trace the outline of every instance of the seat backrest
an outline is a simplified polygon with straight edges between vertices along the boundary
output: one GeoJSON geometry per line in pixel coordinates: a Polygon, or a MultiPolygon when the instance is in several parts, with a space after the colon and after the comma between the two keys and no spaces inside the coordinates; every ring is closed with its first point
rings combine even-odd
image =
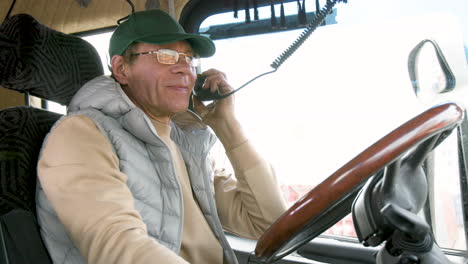
{"type": "MultiPolygon", "coordinates": [[[[95,77],[104,74],[100,58],[93,46],[80,38],[62,33],[51,29],[41,24],[31,16],[24,14],[20,14],[9,18],[0,25],[0,86],[9,89],[29,94],[67,106],[72,97],[83,84],[95,77]]],[[[27,106],[19,106],[0,110],[0,252],[0,263],[48,263],[40,258],[48,255],[39,236],[38,229],[27,229],[27,226],[37,226],[35,215],[35,191],[37,176],[36,167],[39,153],[44,138],[61,115],[45,110],[27,106]],[[18,230],[30,230],[30,233],[18,233],[18,230]],[[2,241],[6,245],[2,248],[2,241]],[[31,250],[31,246],[37,250],[31,250]]]]}

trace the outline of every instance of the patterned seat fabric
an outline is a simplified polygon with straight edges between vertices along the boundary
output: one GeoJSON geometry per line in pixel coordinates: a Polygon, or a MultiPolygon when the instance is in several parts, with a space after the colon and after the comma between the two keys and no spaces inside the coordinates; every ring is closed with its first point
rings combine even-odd
{"type": "Polygon", "coordinates": [[[19,208],[35,212],[35,204],[36,166],[39,153],[44,137],[49,131],[51,127],[62,115],[40,109],[29,107],[14,107],[0,111],[0,198],[0,215],[6,213],[15,208],[19,208]]]}
{"type": "MultiPolygon", "coordinates": [[[[35,191],[37,176],[36,168],[40,149],[44,138],[61,115],[44,110],[25,106],[19,106],[0,110],[0,263],[32,263],[31,259],[38,263],[51,263],[39,234],[35,217],[35,191]],[[18,232],[22,230],[30,230],[23,232],[18,232]]],[[[24,14],[18,14],[4,21],[0,26],[0,86],[21,92],[27,92],[40,98],[67,105],[78,89],[85,83],[95,77],[104,74],[100,59],[94,47],[82,39],[53,30],[42,25],[31,16],[24,14]]]]}
{"type": "Polygon", "coordinates": [[[86,82],[103,73],[100,57],[92,45],[80,38],[62,33],[51,29],[41,24],[28,14],[18,14],[4,21],[0,27],[0,86],[21,92],[28,92],[32,95],[59,103],[66,106],[78,89],[86,82]]]}
{"type": "MultiPolygon", "coordinates": [[[[9,18],[0,25],[0,86],[22,92],[27,92],[38,97],[66,105],[70,102],[71,98],[82,85],[95,77],[103,74],[103,69],[98,54],[92,45],[80,38],[62,33],[51,29],[41,24],[30,15],[20,14],[9,18]]],[[[28,107],[15,107],[0,111],[0,213],[5,213],[10,209],[16,207],[30,210],[35,212],[34,203],[37,158],[43,139],[59,115],[42,110],[28,107]]]]}

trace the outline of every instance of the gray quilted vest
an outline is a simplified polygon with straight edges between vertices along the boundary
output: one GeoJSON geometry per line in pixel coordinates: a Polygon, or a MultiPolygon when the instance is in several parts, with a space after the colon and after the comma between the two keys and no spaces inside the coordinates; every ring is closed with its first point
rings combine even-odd
{"type": "MultiPolygon", "coordinates": [[[[169,150],[159,137],[150,120],[140,109],[135,107],[122,90],[119,84],[109,77],[101,76],[87,83],[75,96],[70,104],[69,110],[71,114],[83,114],[93,119],[100,130],[110,141],[120,161],[120,168],[128,177],[127,184],[133,195],[135,207],[142,217],[147,227],[149,235],[176,253],[180,251],[183,222],[183,204],[181,190],[175,174],[175,170],[169,150]]],[[[209,225],[220,242],[224,249],[224,258],[230,263],[237,263],[237,260],[225,237],[218,217],[214,198],[213,179],[213,172],[207,157],[209,151],[216,140],[215,136],[206,129],[186,131],[171,123],[171,137],[178,146],[185,162],[195,197],[209,225]]],[[[37,202],[37,213],[42,236],[54,263],[81,264],[87,263],[72,242],[56,215],[39,183],[36,196],[37,202]]]]}

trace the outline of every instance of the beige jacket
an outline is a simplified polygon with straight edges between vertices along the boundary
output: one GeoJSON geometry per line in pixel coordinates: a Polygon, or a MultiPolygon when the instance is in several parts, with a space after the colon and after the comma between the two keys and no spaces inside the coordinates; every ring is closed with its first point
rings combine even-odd
{"type": "MultiPolygon", "coordinates": [[[[180,257],[147,235],[145,225],[132,203],[132,196],[126,184],[126,176],[119,171],[119,160],[114,153],[110,144],[91,120],[84,116],[73,116],[65,120],[53,130],[44,149],[38,165],[39,178],[45,193],[74,242],[80,250],[83,256],[87,256],[88,263],[160,263],[214,263],[222,263],[220,248],[200,214],[189,188],[183,188],[185,215],[184,230],[180,257]],[[105,220],[110,217],[120,217],[119,226],[105,226],[105,220]],[[118,235],[103,238],[98,236],[111,229],[121,231],[118,235]],[[94,232],[80,232],[87,225],[98,225],[94,232]]],[[[256,239],[287,209],[272,168],[256,152],[248,141],[241,145],[226,151],[234,169],[235,177],[223,170],[217,170],[214,183],[216,204],[221,222],[226,230],[238,235],[256,239]]],[[[184,167],[180,160],[177,162],[179,183],[184,186],[184,167]]],[[[165,134],[164,128],[154,124],[161,135],[165,134]]],[[[177,148],[171,147],[171,154],[177,158],[177,148]]],[[[170,138],[165,138],[165,142],[170,145],[170,138]]]]}

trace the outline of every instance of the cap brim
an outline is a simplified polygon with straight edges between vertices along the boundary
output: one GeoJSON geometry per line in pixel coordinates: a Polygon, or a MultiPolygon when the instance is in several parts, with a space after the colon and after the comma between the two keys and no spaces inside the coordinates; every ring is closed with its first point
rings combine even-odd
{"type": "Polygon", "coordinates": [[[173,42],[183,40],[187,40],[190,44],[193,50],[201,57],[209,57],[215,54],[216,49],[214,44],[212,40],[205,36],[196,34],[182,33],[173,33],[171,34],[159,35],[154,35],[144,36],[134,41],[136,42],[140,42],[158,45],[168,44],[173,42]]]}

